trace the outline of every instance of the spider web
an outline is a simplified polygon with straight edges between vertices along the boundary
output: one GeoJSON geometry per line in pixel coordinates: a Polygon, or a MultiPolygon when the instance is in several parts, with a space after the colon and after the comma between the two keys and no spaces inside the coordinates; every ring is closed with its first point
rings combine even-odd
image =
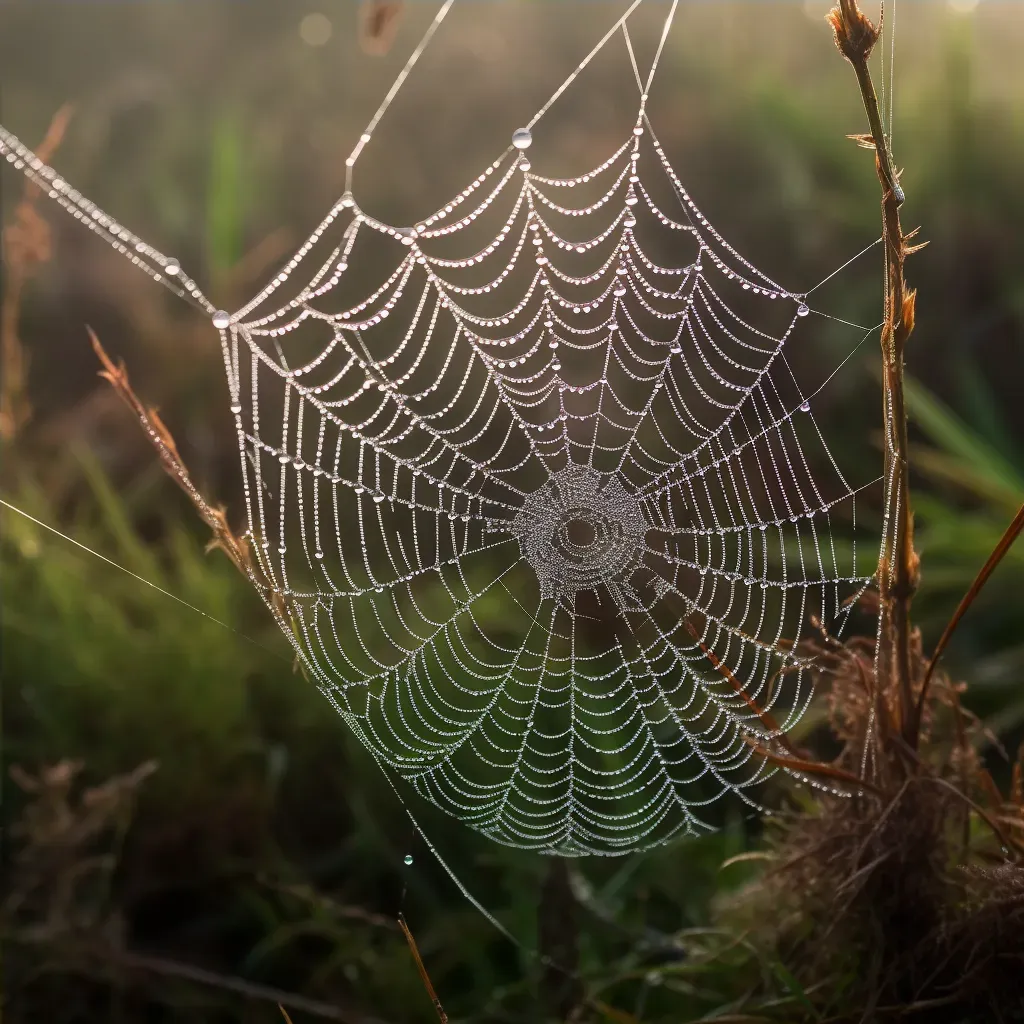
{"type": "MultiPolygon", "coordinates": [[[[708,829],[707,808],[728,793],[756,808],[752,790],[776,770],[768,757],[809,706],[812,663],[802,642],[818,622],[837,632],[865,578],[840,560],[832,534],[832,517],[854,518],[855,494],[836,464],[786,357],[786,346],[808,324],[805,296],[783,288],[738,254],[701,213],[677,176],[648,118],[647,99],[676,5],[671,8],[646,79],[641,73],[626,26],[636,0],[502,155],[448,203],[412,227],[395,227],[370,216],[348,190],[289,263],[253,301],[233,315],[215,309],[179,267],[91,204],[1,129],[0,150],[75,215],[154,276],[210,314],[221,337],[260,591],[318,686],[368,749],[430,800],[499,843],[563,854],[622,853],[708,829]],[[542,175],[531,160],[536,122],[597,54],[612,42],[625,46],[637,84],[636,123],[604,161],[573,176],[542,175]]],[[[449,8],[448,0],[348,160],[348,178],[371,133],[449,8]]]]}

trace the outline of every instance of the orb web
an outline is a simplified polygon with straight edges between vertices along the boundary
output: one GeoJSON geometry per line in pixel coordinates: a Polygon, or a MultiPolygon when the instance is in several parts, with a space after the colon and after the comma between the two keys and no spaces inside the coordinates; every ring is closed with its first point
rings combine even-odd
{"type": "Polygon", "coordinates": [[[695,207],[654,134],[641,89],[635,125],[601,163],[570,177],[542,174],[543,136],[535,127],[515,130],[508,150],[444,207],[410,228],[382,224],[345,195],[290,266],[224,332],[252,534],[259,541],[265,585],[289,609],[284,625],[321,688],[365,744],[423,795],[498,842],[563,853],[617,853],[708,828],[702,810],[727,792],[754,804],[752,789],[772,771],[763,754],[805,711],[811,691],[799,645],[812,617],[834,624],[862,580],[838,561],[829,526],[834,507],[854,497],[830,456],[783,353],[807,306],[739,256],[695,207]]]}
{"type": "MultiPolygon", "coordinates": [[[[856,497],[831,454],[786,355],[787,344],[810,327],[804,297],[775,283],[732,248],[693,202],[659,142],[645,107],[675,5],[646,78],[641,74],[626,26],[636,0],[527,127],[510,131],[508,149],[449,202],[413,226],[391,226],[363,211],[349,190],[267,288],[234,315],[214,308],[179,267],[102,213],[3,132],[0,146],[82,221],[209,314],[221,339],[260,590],[313,679],[362,742],[425,797],[497,842],[558,854],[623,853],[710,828],[707,809],[726,794],[756,807],[756,787],[775,770],[768,756],[809,706],[811,662],[801,643],[816,620],[836,631],[865,579],[841,561],[831,533],[833,516],[852,517],[856,497]],[[545,165],[541,117],[594,56],[612,42],[625,46],[637,84],[636,121],[601,162],[569,176],[545,165]]],[[[451,4],[448,0],[348,161],[348,174],[394,95],[451,4]]]]}

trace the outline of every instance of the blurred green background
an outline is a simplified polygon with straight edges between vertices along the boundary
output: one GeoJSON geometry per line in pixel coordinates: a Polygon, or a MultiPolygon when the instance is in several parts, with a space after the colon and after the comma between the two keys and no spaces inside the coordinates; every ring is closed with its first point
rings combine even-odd
{"type": "MultiPolygon", "coordinates": [[[[220,553],[204,554],[205,532],[110,389],[98,382],[85,324],[128,364],[138,394],[161,409],[199,486],[240,522],[237,463],[218,349],[208,325],[51,205],[42,204],[54,251],[25,287],[20,321],[31,415],[3,445],[4,499],[224,623],[213,622],[12,512],[2,510],[2,654],[5,763],[23,768],[5,783],[5,997],[11,1022],[274,1021],[289,993],[291,1019],[405,1022],[437,1019],[394,918],[404,911],[446,1010],[454,1021],[548,1020],[558,1000],[536,957],[548,885],[572,886],[577,921],[566,925],[588,994],[642,1021],[679,1021],[726,1009],[763,981],[738,948],[711,957],[713,908],[748,878],[755,862],[721,863],[755,844],[759,826],[732,807],[719,835],[620,860],[575,863],[561,880],[547,859],[501,848],[402,793],[452,871],[523,944],[517,950],[468,903],[425,846],[376,764],[293,665],[289,649],[255,596],[220,553]],[[152,774],[116,780],[154,761],[152,774]],[[46,765],[81,762],[45,776],[46,765]]],[[[360,40],[357,4],[222,0],[35,3],[0,5],[2,123],[34,146],[63,102],[75,109],[54,164],[77,188],[164,252],[173,253],[220,307],[237,308],[311,229],[344,187],[344,159],[435,10],[433,4],[407,3],[386,54],[360,40]]],[[[918,324],[908,356],[922,581],[915,617],[931,643],[1024,497],[1024,191],[1023,8],[985,0],[978,5],[908,2],[898,9],[893,144],[908,198],[903,221],[931,243],[908,267],[918,298],[918,324]]],[[[853,74],[832,48],[822,3],[730,3],[682,3],[658,78],[651,116],[682,180],[725,236],[757,265],[795,291],[813,285],[878,236],[878,188],[870,155],[844,137],[865,129],[853,74]]],[[[356,169],[360,204],[394,223],[413,222],[478,174],[618,14],[621,4],[457,4],[356,169]]],[[[951,645],[948,665],[971,685],[964,700],[1009,748],[1024,736],[1024,549],[1010,553],[951,645]]],[[[875,344],[865,345],[827,388],[817,417],[848,478],[861,483],[878,476],[880,407],[875,344]]],[[[631,78],[622,58],[600,64],[552,113],[553,151],[584,164],[602,157],[631,78]]],[[[861,324],[880,320],[880,252],[875,248],[821,290],[821,308],[861,324]]],[[[800,350],[802,369],[823,380],[850,349],[851,333],[822,318],[814,346],[800,350]]],[[[650,49],[666,6],[655,2],[636,17],[637,46],[650,49]]],[[[7,171],[1,179],[3,223],[11,223],[23,183],[7,171]]],[[[878,507],[862,512],[860,544],[876,544],[878,507]]],[[[780,785],[768,802],[802,799],[780,785]]]]}

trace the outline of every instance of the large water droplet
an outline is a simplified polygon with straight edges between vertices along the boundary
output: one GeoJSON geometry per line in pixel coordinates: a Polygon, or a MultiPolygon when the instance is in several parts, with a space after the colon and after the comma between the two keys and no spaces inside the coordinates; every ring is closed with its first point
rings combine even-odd
{"type": "Polygon", "coordinates": [[[221,309],[214,312],[212,320],[214,327],[220,329],[226,329],[230,323],[230,314],[226,311],[221,309]]]}
{"type": "Polygon", "coordinates": [[[411,866],[413,863],[413,856],[410,854],[406,854],[404,858],[404,864],[407,866],[411,866]]]}
{"type": "Polygon", "coordinates": [[[807,316],[810,312],[810,307],[805,303],[801,302],[797,309],[797,315],[803,317],[807,316]]]}
{"type": "Polygon", "coordinates": [[[512,139],[512,143],[515,148],[522,150],[529,148],[532,142],[532,134],[530,130],[526,128],[519,128],[513,134],[512,139]]]}
{"type": "Polygon", "coordinates": [[[805,413],[809,413],[811,408],[809,401],[803,401],[799,407],[801,412],[805,413]]]}
{"type": "Polygon", "coordinates": [[[170,276],[177,276],[180,272],[180,266],[176,260],[171,259],[166,263],[164,264],[163,269],[166,274],[170,276]]]}

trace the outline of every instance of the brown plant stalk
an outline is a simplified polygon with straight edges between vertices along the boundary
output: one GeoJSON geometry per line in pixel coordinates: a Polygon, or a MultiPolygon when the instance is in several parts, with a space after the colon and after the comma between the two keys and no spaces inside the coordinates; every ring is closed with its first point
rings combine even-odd
{"type": "Polygon", "coordinates": [[[898,693],[901,735],[912,748],[917,746],[919,723],[915,711],[910,609],[919,582],[919,560],[913,544],[913,515],[910,501],[907,420],[903,381],[905,347],[914,327],[916,292],[907,288],[904,270],[905,258],[919,247],[906,245],[915,232],[903,235],[899,210],[904,198],[890,152],[868,63],[871,52],[880,32],[860,10],[856,0],[842,0],[828,15],[838,49],[854,68],[871,132],[854,138],[876,154],[876,168],[882,191],[882,220],[885,257],[885,289],[884,320],[880,338],[883,366],[883,407],[885,434],[886,523],[877,571],[881,602],[881,645],[879,667],[898,693]]]}
{"type": "MultiPolygon", "coordinates": [[[[212,504],[196,487],[185,464],[180,455],[173,437],[155,409],[147,406],[139,399],[131,386],[126,368],[122,362],[115,363],[106,352],[95,333],[88,329],[93,349],[103,368],[99,375],[109,383],[120,398],[135,415],[147,438],[155,450],[165,471],[189,498],[199,515],[210,529],[213,536],[207,549],[219,549],[224,552],[241,574],[255,586],[259,587],[260,571],[258,561],[246,536],[235,533],[230,526],[223,508],[212,504]]],[[[283,598],[275,591],[269,591],[269,604],[272,612],[281,624],[288,621],[289,613],[283,598]]]]}
{"type": "Polygon", "coordinates": [[[426,967],[419,951],[418,946],[403,914],[399,912],[398,919],[398,924],[406,940],[425,989],[434,1007],[439,1019],[440,1024],[448,1024],[449,1019],[443,1008],[435,990],[426,967]]]}

